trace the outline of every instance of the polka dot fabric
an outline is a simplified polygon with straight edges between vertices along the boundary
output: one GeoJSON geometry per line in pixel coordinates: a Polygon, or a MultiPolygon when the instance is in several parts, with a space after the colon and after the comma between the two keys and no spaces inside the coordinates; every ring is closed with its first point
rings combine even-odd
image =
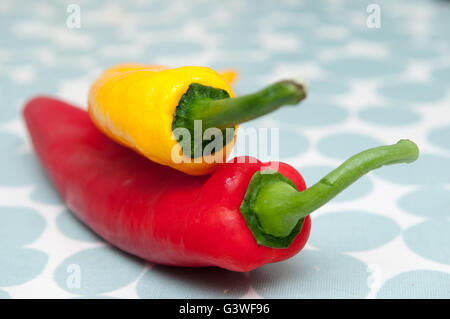
{"type": "MultiPolygon", "coordinates": [[[[81,11],[81,28],[70,28],[65,24],[69,14],[63,2],[3,0],[0,6],[0,144],[2,152],[0,159],[0,298],[329,298],[450,298],[450,43],[448,38],[450,5],[447,1],[379,1],[382,27],[371,29],[366,25],[368,1],[334,0],[320,1],[200,1],[76,1],[81,11]],[[217,69],[235,67],[241,71],[235,92],[242,94],[253,91],[275,80],[296,76],[308,79],[310,90],[307,100],[298,106],[284,108],[272,114],[245,124],[241,128],[279,128],[279,160],[289,162],[303,174],[309,186],[351,154],[373,146],[394,143],[399,139],[408,138],[418,142],[422,156],[414,164],[384,168],[363,178],[312,215],[311,239],[304,251],[286,262],[267,265],[248,273],[234,273],[218,269],[187,269],[150,264],[122,252],[105,242],[69,213],[34,156],[20,113],[24,101],[35,94],[52,95],[86,108],[88,86],[104,68],[123,60],[176,66],[203,65],[217,69]]],[[[252,152],[250,147],[237,154],[252,152]]]]}

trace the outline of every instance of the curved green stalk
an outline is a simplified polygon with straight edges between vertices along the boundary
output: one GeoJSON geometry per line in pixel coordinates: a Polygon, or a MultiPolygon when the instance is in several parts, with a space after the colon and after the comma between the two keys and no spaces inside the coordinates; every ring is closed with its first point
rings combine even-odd
{"type": "MultiPolygon", "coordinates": [[[[266,177],[265,185],[257,190],[257,194],[249,194],[252,183],[251,182],[245,198],[253,198],[252,202],[244,200],[242,208],[248,213],[254,214],[258,222],[259,231],[276,238],[283,238],[290,235],[300,220],[326,203],[358,179],[370,171],[385,165],[390,165],[400,163],[411,163],[418,158],[419,151],[416,144],[408,140],[401,140],[395,144],[377,147],[364,151],[350,158],[311,187],[301,192],[297,191],[293,186],[278,179],[270,180],[270,177],[266,177]]],[[[266,176],[279,174],[275,173],[266,176]]]]}
{"type": "MultiPolygon", "coordinates": [[[[246,122],[271,112],[279,108],[284,105],[293,105],[298,103],[306,97],[307,93],[305,86],[301,83],[293,80],[285,80],[273,84],[257,92],[239,97],[229,98],[228,93],[224,90],[202,85],[197,83],[192,83],[187,92],[183,95],[175,112],[172,127],[173,131],[180,128],[189,130],[191,137],[196,136],[194,132],[195,125],[194,121],[201,121],[201,132],[197,132],[203,136],[203,132],[210,128],[217,128],[222,131],[223,139],[223,146],[227,144],[234,136],[233,132],[235,125],[246,122]],[[230,132],[226,132],[227,127],[230,132]]],[[[200,143],[191,138],[191,154],[199,154],[203,153],[198,151],[199,148],[203,149],[210,141],[204,141],[200,143]],[[199,145],[195,145],[196,141],[199,145]]]]}
{"type": "Polygon", "coordinates": [[[273,111],[284,105],[295,105],[305,98],[307,94],[305,88],[301,83],[290,80],[285,80],[273,84],[264,89],[254,93],[233,98],[223,99],[207,102],[200,102],[192,107],[195,112],[196,119],[202,120],[205,127],[216,127],[221,129],[243,123],[264,115],[273,111]]]}

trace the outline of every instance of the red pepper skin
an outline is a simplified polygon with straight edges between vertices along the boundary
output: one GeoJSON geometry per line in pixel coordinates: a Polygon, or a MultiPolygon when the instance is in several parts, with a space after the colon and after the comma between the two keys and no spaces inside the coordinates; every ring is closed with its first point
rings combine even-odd
{"type": "MultiPolygon", "coordinates": [[[[258,245],[239,210],[250,180],[254,173],[271,163],[247,163],[227,162],[210,176],[189,176],[165,166],[158,165],[107,138],[92,123],[86,112],[55,99],[39,97],[28,102],[24,110],[24,116],[37,156],[70,210],[82,221],[103,238],[124,251],[155,263],[187,267],[216,266],[234,271],[249,271],[265,264],[284,260],[297,254],[305,245],[309,235],[311,222],[309,215],[305,219],[301,231],[288,249],[278,249],[258,245]]],[[[278,171],[293,181],[301,191],[305,189],[304,180],[296,170],[287,164],[279,163],[278,171]]]]}

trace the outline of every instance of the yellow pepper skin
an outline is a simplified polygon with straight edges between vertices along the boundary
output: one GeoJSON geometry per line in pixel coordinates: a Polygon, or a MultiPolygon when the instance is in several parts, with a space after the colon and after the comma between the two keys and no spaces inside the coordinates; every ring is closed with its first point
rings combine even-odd
{"type": "MultiPolygon", "coordinates": [[[[219,164],[211,158],[192,159],[183,155],[181,147],[174,136],[172,130],[173,116],[181,98],[193,82],[203,85],[225,90],[231,97],[235,96],[233,91],[228,81],[218,73],[209,68],[204,67],[190,66],[170,69],[162,66],[127,63],[114,66],[106,70],[91,86],[88,98],[88,106],[90,117],[98,128],[110,138],[123,145],[133,149],[149,159],[159,164],[166,165],[190,175],[203,175],[214,171],[219,164]],[[175,162],[172,154],[180,154],[175,162]]],[[[216,158],[220,156],[225,162],[235,142],[237,130],[236,124],[234,137],[220,152],[209,156],[216,158]]],[[[231,82],[237,74],[233,71],[227,71],[224,75],[231,82]]]]}
{"type": "Polygon", "coordinates": [[[238,72],[234,69],[226,69],[221,71],[220,70],[220,75],[226,80],[227,80],[228,83],[233,84],[236,80],[238,76],[238,72]]]}

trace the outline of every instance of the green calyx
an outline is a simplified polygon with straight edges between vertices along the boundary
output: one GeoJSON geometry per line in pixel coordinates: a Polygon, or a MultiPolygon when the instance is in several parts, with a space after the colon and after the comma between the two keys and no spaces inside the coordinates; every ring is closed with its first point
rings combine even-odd
{"type": "Polygon", "coordinates": [[[202,85],[198,83],[192,83],[185,94],[181,98],[174,114],[172,129],[177,140],[182,145],[184,154],[194,158],[203,156],[203,151],[213,138],[217,138],[220,133],[222,137],[219,147],[215,147],[215,151],[219,150],[233,139],[235,126],[244,122],[249,121],[273,111],[284,105],[295,105],[305,98],[307,93],[304,85],[293,80],[285,80],[273,84],[257,92],[239,97],[231,98],[225,90],[202,85]],[[181,131],[186,129],[189,133],[189,144],[182,140],[188,136],[181,131]],[[207,131],[214,128],[215,131],[207,131]]]}
{"type": "Polygon", "coordinates": [[[269,233],[263,228],[254,209],[255,205],[259,205],[260,199],[257,203],[258,195],[269,186],[275,184],[282,184],[293,189],[298,194],[298,190],[295,184],[289,179],[276,171],[268,170],[263,171],[259,171],[254,174],[250,182],[245,196],[240,208],[240,210],[255,239],[259,245],[267,246],[275,248],[287,248],[299,233],[303,224],[303,218],[297,219],[289,234],[285,236],[275,236],[269,233]]]}
{"type": "MultiPolygon", "coordinates": [[[[179,130],[187,129],[191,140],[184,144],[183,139],[188,135],[182,134],[176,134],[177,140],[183,147],[183,153],[192,158],[197,157],[201,157],[206,146],[210,141],[203,138],[205,130],[209,128],[204,126],[204,122],[194,122],[202,119],[199,114],[203,112],[204,109],[208,108],[212,101],[225,99],[229,99],[229,94],[224,90],[202,85],[197,83],[192,83],[189,87],[186,93],[182,96],[174,114],[174,119],[172,125],[172,129],[175,133],[179,130]]],[[[234,135],[234,126],[227,128],[219,128],[222,136],[221,149],[233,139],[234,135]]]]}
{"type": "Polygon", "coordinates": [[[259,172],[255,173],[251,180],[240,209],[258,244],[276,248],[287,248],[300,230],[298,226],[306,216],[322,206],[358,179],[370,171],[385,165],[390,165],[400,163],[410,163],[418,159],[419,151],[417,145],[410,140],[401,140],[397,143],[392,145],[376,147],[357,154],[350,158],[311,187],[303,191],[299,192],[292,183],[279,173],[265,174],[259,172]]]}

